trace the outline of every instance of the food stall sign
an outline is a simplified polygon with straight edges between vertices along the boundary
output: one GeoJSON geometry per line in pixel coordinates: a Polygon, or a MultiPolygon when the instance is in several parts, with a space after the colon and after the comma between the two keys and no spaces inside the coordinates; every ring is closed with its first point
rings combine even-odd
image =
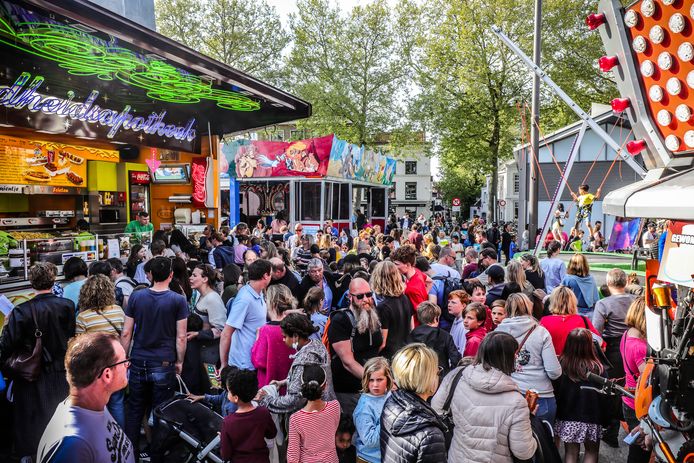
{"type": "Polygon", "coordinates": [[[671,221],[667,233],[662,259],[658,275],[658,280],[689,287],[694,287],[694,271],[691,264],[694,259],[694,223],[678,221],[671,221]]]}
{"type": "Polygon", "coordinates": [[[143,171],[130,171],[130,179],[132,184],[145,185],[149,184],[151,180],[149,172],[143,171]]]}
{"type": "Polygon", "coordinates": [[[15,194],[24,192],[25,185],[15,185],[4,184],[0,185],[0,193],[13,193],[15,194]]]}
{"type": "Polygon", "coordinates": [[[74,90],[69,90],[65,99],[39,94],[38,91],[45,80],[43,76],[37,75],[30,82],[31,74],[27,72],[22,72],[12,85],[0,87],[0,105],[10,108],[21,109],[25,107],[32,112],[40,111],[45,114],[62,116],[92,124],[97,123],[103,126],[111,127],[106,137],[113,138],[121,129],[137,132],[141,131],[149,135],[156,134],[160,137],[172,138],[183,141],[192,141],[196,139],[195,118],[191,118],[184,127],[170,124],[163,120],[168,111],[153,112],[146,118],[130,114],[131,106],[126,104],[120,112],[98,106],[94,104],[99,95],[99,91],[93,89],[83,103],[76,103],[72,101],[75,96],[74,90]]]}
{"type": "Polygon", "coordinates": [[[61,186],[39,185],[30,185],[26,187],[27,194],[61,195],[85,195],[87,190],[83,188],[65,187],[61,186]]]}

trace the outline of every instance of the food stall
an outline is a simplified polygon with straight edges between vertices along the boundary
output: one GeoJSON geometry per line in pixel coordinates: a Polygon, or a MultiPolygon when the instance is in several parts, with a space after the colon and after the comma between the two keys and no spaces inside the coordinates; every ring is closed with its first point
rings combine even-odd
{"type": "Polygon", "coordinates": [[[127,258],[132,239],[121,232],[139,211],[148,211],[155,230],[171,228],[178,221],[186,225],[198,216],[201,224],[220,224],[218,139],[223,135],[309,117],[311,105],[115,14],[87,0],[66,0],[49,4],[40,0],[18,0],[0,2],[0,57],[4,63],[0,71],[0,182],[0,293],[11,296],[27,289],[26,275],[31,263],[48,260],[60,266],[69,257],[75,254],[89,261],[111,257],[127,258]],[[75,239],[79,220],[88,222],[92,237],[75,239]]]}
{"type": "Polygon", "coordinates": [[[329,218],[338,230],[347,229],[349,234],[353,227],[354,205],[360,203],[362,197],[368,196],[369,200],[366,215],[374,225],[378,224],[384,229],[388,208],[388,191],[392,185],[396,161],[380,152],[375,152],[339,139],[333,135],[291,142],[253,141],[245,139],[222,143],[220,150],[223,155],[222,172],[228,171],[230,175],[230,210],[240,210],[240,217],[230,219],[231,224],[242,219],[252,228],[261,217],[267,225],[279,211],[286,210],[291,224],[302,223],[305,233],[314,234],[329,218]],[[363,195],[362,190],[368,191],[368,195],[363,195]]]}

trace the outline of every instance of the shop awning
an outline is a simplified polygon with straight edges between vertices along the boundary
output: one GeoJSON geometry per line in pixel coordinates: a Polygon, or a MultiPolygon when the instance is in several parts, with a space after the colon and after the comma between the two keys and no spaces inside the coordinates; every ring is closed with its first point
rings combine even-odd
{"type": "Polygon", "coordinates": [[[649,176],[657,174],[657,171],[650,171],[648,176],[643,180],[611,192],[605,196],[602,205],[604,213],[616,216],[633,218],[637,217],[679,219],[684,220],[694,220],[694,207],[692,203],[694,196],[694,168],[660,178],[649,178],[649,176]]]}
{"type": "Polygon", "coordinates": [[[310,104],[270,85],[219,62],[86,0],[13,0],[0,2],[0,59],[3,64],[0,74],[0,124],[27,128],[48,133],[66,134],[89,139],[98,138],[108,141],[200,152],[200,135],[233,133],[308,117],[312,113],[310,104]]]}

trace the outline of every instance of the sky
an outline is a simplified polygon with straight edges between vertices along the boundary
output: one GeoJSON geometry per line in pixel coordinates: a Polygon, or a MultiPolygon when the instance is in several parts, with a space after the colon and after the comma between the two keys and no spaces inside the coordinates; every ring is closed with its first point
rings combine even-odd
{"type": "MultiPolygon", "coordinates": [[[[297,12],[297,0],[265,0],[272,6],[274,6],[279,15],[284,26],[288,26],[289,15],[297,12]]],[[[350,11],[354,6],[361,5],[366,5],[371,3],[375,0],[329,0],[333,4],[337,4],[343,12],[350,11]]],[[[441,177],[439,171],[439,161],[438,157],[433,157],[431,160],[431,172],[435,180],[440,180],[441,177]]],[[[386,0],[390,5],[394,4],[396,0],[386,0]]]]}

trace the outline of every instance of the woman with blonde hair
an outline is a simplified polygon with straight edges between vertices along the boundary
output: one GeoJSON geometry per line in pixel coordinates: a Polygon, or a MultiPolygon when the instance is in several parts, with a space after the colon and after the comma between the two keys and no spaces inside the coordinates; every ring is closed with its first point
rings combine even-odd
{"type": "Polygon", "coordinates": [[[550,297],[550,311],[552,315],[546,316],[541,319],[540,325],[546,328],[551,335],[556,354],[560,356],[569,333],[576,328],[587,328],[598,337],[601,336],[588,317],[578,314],[577,303],[577,298],[573,291],[567,286],[562,285],[554,289],[550,297]]]}
{"type": "MultiPolygon", "coordinates": [[[[294,354],[296,350],[287,346],[283,338],[280,323],[290,312],[296,309],[298,304],[288,287],[282,284],[268,286],[266,293],[266,302],[269,320],[266,325],[262,326],[258,331],[257,338],[251,350],[251,360],[257,371],[259,389],[274,381],[284,380],[287,376],[292,363],[290,356],[294,354]]],[[[285,389],[280,389],[280,393],[284,393],[285,389]]]]}
{"type": "MultiPolygon", "coordinates": [[[[76,319],[76,334],[95,332],[109,332],[121,336],[125,320],[124,310],[116,304],[114,283],[106,276],[99,274],[88,277],[80,290],[79,297],[79,312],[76,319]]],[[[124,389],[112,394],[107,405],[110,413],[121,427],[125,425],[124,389]]]]}
{"type": "MultiPolygon", "coordinates": [[[[646,358],[648,346],[646,338],[646,324],[645,313],[646,307],[645,298],[641,296],[634,300],[627,311],[625,322],[628,328],[623,334],[620,346],[620,350],[623,360],[623,364],[626,375],[626,388],[635,388],[639,378],[646,365],[646,358]]],[[[623,398],[623,409],[624,417],[628,425],[630,432],[640,424],[634,413],[634,399],[623,398]]],[[[636,443],[629,446],[629,452],[628,461],[646,462],[650,460],[650,451],[644,450],[636,443]]]]}
{"type": "Polygon", "coordinates": [[[438,358],[435,352],[422,343],[416,343],[405,346],[394,355],[391,367],[394,381],[397,387],[386,400],[381,417],[380,445],[382,462],[416,463],[438,463],[446,461],[446,452],[444,432],[445,427],[437,414],[426,400],[436,392],[438,385],[438,358]]]}
{"type": "Polygon", "coordinates": [[[371,277],[371,288],[378,296],[379,302],[376,306],[376,311],[379,317],[383,339],[379,354],[388,359],[392,358],[396,351],[405,345],[406,339],[412,328],[412,316],[414,311],[409,298],[404,294],[405,284],[397,267],[391,260],[378,263],[371,277]]]}
{"type": "Polygon", "coordinates": [[[535,290],[534,286],[527,280],[525,272],[521,263],[517,260],[513,260],[507,265],[505,274],[507,287],[513,283],[517,284],[523,294],[530,298],[535,290]]]}
{"type": "Polygon", "coordinates": [[[556,404],[552,382],[561,376],[562,370],[557,357],[550,333],[544,327],[539,325],[532,315],[532,303],[526,295],[521,293],[516,293],[508,296],[505,306],[506,310],[506,317],[498,326],[495,331],[510,333],[520,345],[516,358],[516,368],[511,376],[523,394],[531,388],[539,394],[537,416],[553,425],[556,414],[556,404]]]}
{"type": "Polygon", "coordinates": [[[576,294],[577,302],[578,312],[592,320],[593,311],[596,303],[599,299],[598,287],[593,276],[589,274],[590,269],[587,259],[583,254],[577,253],[572,256],[567,269],[566,274],[561,282],[562,285],[567,286],[576,294]]]}

